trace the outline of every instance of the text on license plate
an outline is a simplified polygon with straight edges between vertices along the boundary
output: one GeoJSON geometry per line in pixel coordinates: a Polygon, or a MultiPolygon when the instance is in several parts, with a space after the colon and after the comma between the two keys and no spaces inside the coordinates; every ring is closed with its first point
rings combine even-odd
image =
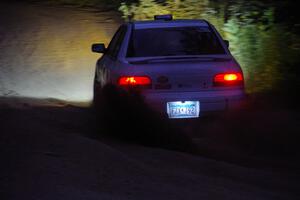
{"type": "Polygon", "coordinates": [[[200,102],[198,101],[176,101],[174,102],[167,102],[167,111],[169,118],[195,118],[199,117],[200,107],[200,102]]]}

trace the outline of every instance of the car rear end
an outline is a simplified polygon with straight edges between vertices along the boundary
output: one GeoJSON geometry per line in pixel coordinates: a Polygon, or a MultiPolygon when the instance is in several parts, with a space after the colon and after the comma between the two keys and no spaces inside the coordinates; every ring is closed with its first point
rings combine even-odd
{"type": "Polygon", "coordinates": [[[245,98],[243,74],[239,65],[232,56],[220,36],[210,24],[205,21],[197,20],[162,20],[156,21],[134,23],[130,24],[130,30],[127,35],[127,39],[120,54],[120,67],[113,69],[113,73],[112,81],[125,88],[136,88],[141,91],[145,101],[149,106],[171,118],[196,118],[212,112],[228,110],[241,106],[245,98]]]}

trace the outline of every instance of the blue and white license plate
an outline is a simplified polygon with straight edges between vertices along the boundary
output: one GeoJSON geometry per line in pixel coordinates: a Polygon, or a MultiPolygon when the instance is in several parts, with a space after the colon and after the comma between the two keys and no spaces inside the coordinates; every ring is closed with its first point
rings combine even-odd
{"type": "Polygon", "coordinates": [[[200,107],[200,102],[198,101],[177,101],[173,102],[167,102],[167,113],[170,119],[171,118],[195,118],[199,117],[200,107]]]}

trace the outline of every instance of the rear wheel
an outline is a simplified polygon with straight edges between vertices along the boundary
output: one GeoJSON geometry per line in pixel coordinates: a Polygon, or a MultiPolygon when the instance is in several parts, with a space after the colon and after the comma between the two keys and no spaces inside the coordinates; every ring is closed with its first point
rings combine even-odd
{"type": "Polygon", "coordinates": [[[96,81],[96,79],[94,79],[93,90],[93,106],[96,110],[97,109],[100,107],[102,99],[102,90],[103,90],[99,82],[96,81]]]}

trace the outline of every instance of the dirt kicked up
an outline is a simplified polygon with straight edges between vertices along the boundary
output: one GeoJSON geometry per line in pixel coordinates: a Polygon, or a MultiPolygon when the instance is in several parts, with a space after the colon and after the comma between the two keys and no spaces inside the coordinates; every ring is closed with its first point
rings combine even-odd
{"type": "Polygon", "coordinates": [[[100,56],[91,52],[91,44],[101,42],[108,43],[120,23],[117,13],[109,12],[101,12],[91,9],[86,10],[82,9],[74,9],[59,7],[53,7],[37,5],[32,5],[10,2],[6,3],[0,2],[0,47],[1,51],[0,56],[0,96],[19,96],[45,98],[54,98],[72,101],[86,101],[91,99],[92,95],[92,85],[96,59],[100,56]]]}

